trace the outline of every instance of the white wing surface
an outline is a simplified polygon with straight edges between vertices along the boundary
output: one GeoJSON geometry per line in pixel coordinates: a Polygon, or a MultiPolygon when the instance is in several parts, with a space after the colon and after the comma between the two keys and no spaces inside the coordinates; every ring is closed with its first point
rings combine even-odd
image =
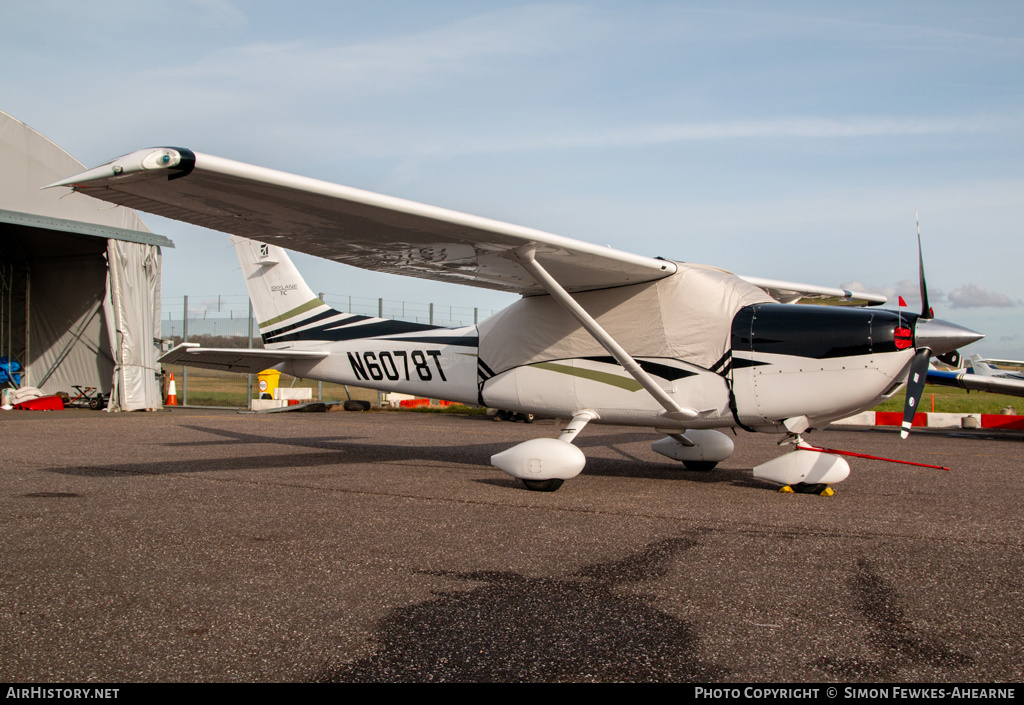
{"type": "Polygon", "coordinates": [[[773,298],[783,303],[794,303],[828,305],[861,306],[874,306],[886,303],[887,299],[884,295],[811,285],[747,276],[740,276],[746,281],[764,290],[773,298]]]}
{"type": "MultiPolygon", "coordinates": [[[[153,148],[135,152],[51,185],[72,187],[77,191],[105,201],[367,269],[525,294],[545,293],[522,268],[505,255],[522,246],[537,246],[537,260],[567,291],[578,292],[653,281],[675,273],[674,262],[633,254],[528,228],[233,161],[180,148],[153,148]]],[[[778,301],[843,305],[877,305],[886,302],[885,296],[753,277],[740,277],[761,288],[778,301]]]]}
{"type": "Polygon", "coordinates": [[[537,259],[569,291],[591,290],[656,280],[676,272],[672,262],[628,253],[527,228],[224,159],[183,149],[155,148],[135,152],[52,185],[73,187],[76,191],[113,203],[367,269],[525,294],[544,293],[522,268],[502,255],[522,246],[537,245],[537,259]]]}

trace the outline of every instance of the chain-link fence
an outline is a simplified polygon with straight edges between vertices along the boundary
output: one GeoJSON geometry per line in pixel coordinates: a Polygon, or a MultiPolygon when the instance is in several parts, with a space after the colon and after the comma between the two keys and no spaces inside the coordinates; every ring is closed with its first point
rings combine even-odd
{"type": "MultiPolygon", "coordinates": [[[[257,323],[254,319],[248,297],[240,295],[166,297],[162,299],[161,335],[170,347],[186,341],[213,348],[233,348],[262,347],[257,323]]],[[[488,309],[322,293],[319,297],[328,305],[342,312],[449,327],[472,325],[492,315],[495,311],[488,309]]],[[[250,399],[258,395],[255,376],[165,364],[165,391],[173,373],[179,405],[247,407],[250,399]]],[[[283,374],[278,385],[284,387],[312,387],[314,398],[329,401],[343,401],[350,398],[378,403],[379,397],[376,391],[309,380],[297,379],[283,374]]]]}

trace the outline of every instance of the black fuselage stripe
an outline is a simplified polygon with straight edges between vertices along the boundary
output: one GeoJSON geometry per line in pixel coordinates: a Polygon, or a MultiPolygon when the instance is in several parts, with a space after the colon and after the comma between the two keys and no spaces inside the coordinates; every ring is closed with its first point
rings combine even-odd
{"type": "Polygon", "coordinates": [[[273,333],[262,336],[265,343],[276,343],[293,341],[308,340],[335,342],[419,332],[427,330],[436,330],[440,327],[390,320],[382,320],[375,323],[369,323],[357,326],[336,327],[332,326],[321,326],[284,335],[273,333]]]}
{"type": "Polygon", "coordinates": [[[494,372],[483,360],[478,358],[478,369],[483,371],[486,374],[488,378],[495,376],[494,372]]]}
{"type": "MultiPolygon", "coordinates": [[[[638,359],[637,362],[642,369],[649,374],[657,376],[669,381],[684,378],[698,374],[697,372],[667,365],[647,360],[638,359]]],[[[618,362],[614,357],[608,356],[596,356],[581,358],[590,361],[620,366],[618,362]]]]}

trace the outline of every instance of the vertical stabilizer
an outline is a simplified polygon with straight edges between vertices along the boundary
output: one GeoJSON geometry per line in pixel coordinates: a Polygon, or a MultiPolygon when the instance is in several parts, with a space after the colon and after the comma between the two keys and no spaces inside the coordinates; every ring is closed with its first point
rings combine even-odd
{"type": "Polygon", "coordinates": [[[969,361],[972,368],[973,373],[982,376],[996,376],[994,368],[986,363],[979,354],[975,354],[970,357],[969,361]]]}
{"type": "Polygon", "coordinates": [[[294,330],[299,325],[321,319],[327,314],[339,314],[327,306],[310,288],[303,279],[285,251],[279,247],[250,240],[235,236],[231,236],[243,273],[256,320],[265,343],[270,343],[269,336],[284,329],[294,330]]]}

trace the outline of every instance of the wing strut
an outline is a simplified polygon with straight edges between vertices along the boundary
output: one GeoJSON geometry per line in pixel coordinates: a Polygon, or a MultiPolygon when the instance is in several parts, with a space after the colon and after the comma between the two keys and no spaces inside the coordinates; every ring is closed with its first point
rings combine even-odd
{"type": "Polygon", "coordinates": [[[666,409],[660,416],[675,421],[685,421],[698,417],[697,411],[682,407],[657,384],[639,365],[571,296],[535,259],[536,246],[528,246],[513,250],[509,254],[517,260],[526,271],[602,345],[630,375],[666,409]]]}

